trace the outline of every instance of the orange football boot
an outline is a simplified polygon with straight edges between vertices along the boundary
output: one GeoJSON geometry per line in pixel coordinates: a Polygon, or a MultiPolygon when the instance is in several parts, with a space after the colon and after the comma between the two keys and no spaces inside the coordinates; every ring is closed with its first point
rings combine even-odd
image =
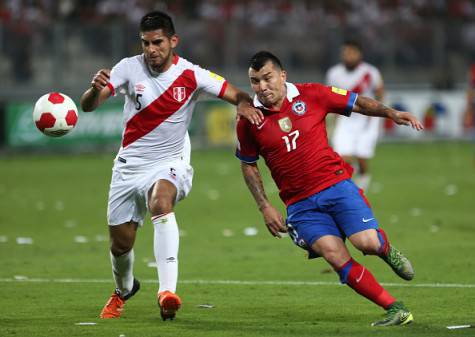
{"type": "Polygon", "coordinates": [[[181,305],[181,300],[178,295],[172,292],[168,291],[163,291],[158,294],[158,305],[160,309],[160,315],[164,321],[168,319],[172,320],[176,317],[176,312],[178,311],[181,305]]]}
{"type": "Polygon", "coordinates": [[[127,295],[122,297],[120,294],[119,289],[116,289],[107,302],[103,308],[101,312],[99,317],[103,319],[120,318],[125,302],[134,295],[140,288],[140,282],[134,278],[133,288],[127,295]]]}

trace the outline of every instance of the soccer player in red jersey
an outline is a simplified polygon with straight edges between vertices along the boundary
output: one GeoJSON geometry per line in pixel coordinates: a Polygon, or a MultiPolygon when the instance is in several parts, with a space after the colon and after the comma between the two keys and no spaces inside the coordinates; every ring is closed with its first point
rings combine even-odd
{"type": "Polygon", "coordinates": [[[182,302],[177,294],[179,233],[174,211],[174,205],[188,194],[192,184],[193,170],[190,164],[190,142],[187,131],[195,104],[202,92],[225,100],[238,106],[238,114],[247,118],[251,123],[260,122],[262,113],[253,106],[250,96],[233,86],[222,77],[198,66],[175,54],[174,50],[179,41],[172,20],[166,13],[155,11],[145,15],[140,22],[140,37],[143,50],[142,54],[123,59],[110,70],[102,69],[92,79],[91,86],[81,98],[82,111],[93,111],[111,96],[120,93],[125,95],[125,102],[123,111],[124,129],[121,147],[115,160],[109,193],[108,220],[111,243],[110,256],[116,289],[101,311],[100,318],[120,318],[125,302],[139,290],[140,284],[133,274],[134,254],[133,249],[137,228],[143,224],[145,215],[149,210],[154,228],[154,250],[159,278],[158,303],[163,320],[173,319],[182,302]]]}
{"type": "Polygon", "coordinates": [[[385,233],[380,227],[362,191],[351,180],[352,170],[328,144],[324,117],[330,112],[348,116],[352,111],[366,115],[390,118],[398,124],[410,126],[417,130],[422,130],[423,126],[412,114],[391,109],[374,100],[340,88],[330,87],[315,83],[297,84],[286,82],[286,74],[279,59],[269,52],[263,51],[254,55],[250,61],[249,76],[252,89],[255,93],[254,105],[264,112],[264,121],[256,126],[241,118],[237,126],[238,145],[236,155],[240,159],[243,176],[263,216],[265,224],[272,235],[280,238],[280,232],[288,232],[295,244],[307,250],[310,258],[322,256],[339,275],[341,282],[386,310],[385,319],[373,323],[374,326],[404,325],[413,321],[412,313],[381,286],[369,271],[352,258],[344,242],[346,238],[364,254],[380,256],[402,279],[411,280],[414,276],[414,270],[409,260],[390,244],[385,233]],[[257,162],[259,155],[263,157],[280,192],[280,196],[287,207],[287,221],[284,222],[282,215],[273,207],[266,196],[257,162]]]}

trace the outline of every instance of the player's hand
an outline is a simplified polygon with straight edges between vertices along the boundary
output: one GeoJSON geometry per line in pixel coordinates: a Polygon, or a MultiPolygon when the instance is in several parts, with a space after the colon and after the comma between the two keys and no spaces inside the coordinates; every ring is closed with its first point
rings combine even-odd
{"type": "Polygon", "coordinates": [[[264,219],[264,221],[270,233],[277,238],[281,238],[280,233],[286,233],[287,231],[283,218],[279,211],[274,208],[273,206],[269,205],[262,209],[261,209],[264,219]]]}
{"type": "Polygon", "coordinates": [[[108,69],[100,69],[94,76],[91,82],[91,87],[95,90],[99,92],[105,87],[106,87],[109,82],[110,78],[110,70],[108,69]]]}
{"type": "Polygon", "coordinates": [[[238,104],[237,108],[237,112],[238,116],[241,116],[247,119],[251,124],[255,124],[257,125],[261,123],[264,119],[264,115],[263,115],[262,111],[254,107],[248,102],[242,102],[238,104]]]}
{"type": "Polygon", "coordinates": [[[423,130],[424,128],[422,124],[415,116],[408,112],[400,111],[396,111],[396,112],[393,117],[393,121],[399,125],[403,125],[410,126],[414,129],[418,131],[423,130]]]}

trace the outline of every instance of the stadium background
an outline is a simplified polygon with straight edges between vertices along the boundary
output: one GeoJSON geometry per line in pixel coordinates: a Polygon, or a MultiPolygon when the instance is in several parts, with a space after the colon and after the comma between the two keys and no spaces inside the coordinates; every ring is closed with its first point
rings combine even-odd
{"type": "MultiPolygon", "coordinates": [[[[78,127],[67,139],[59,141],[44,139],[28,122],[31,103],[47,91],[63,91],[77,100],[98,68],[111,67],[123,57],[138,53],[140,48],[137,32],[137,23],[142,15],[151,9],[164,9],[173,14],[181,41],[177,50],[180,55],[224,76],[244,89],[249,90],[246,72],[247,60],[257,50],[268,49],[280,56],[294,82],[323,81],[325,71],[339,60],[339,46],[348,37],[358,39],[364,46],[365,59],[379,67],[384,77],[388,91],[386,103],[409,110],[424,120],[429,129],[423,136],[402,129],[386,130],[387,136],[464,138],[468,135],[462,127],[461,118],[465,103],[464,92],[468,79],[469,67],[475,56],[475,7],[473,2],[463,0],[441,1],[365,1],[321,1],[185,1],[112,0],[94,1],[19,1],[0,1],[0,100],[2,104],[3,141],[12,146],[37,146],[44,143],[63,145],[67,143],[97,145],[116,143],[121,133],[120,99],[111,100],[116,103],[106,106],[101,114],[82,116],[78,127]]],[[[214,102],[201,107],[194,120],[191,132],[197,145],[230,145],[234,142],[232,112],[229,106],[214,102]],[[222,110],[227,110],[227,118],[223,117],[222,110]]]]}
{"type": "MultiPolygon", "coordinates": [[[[122,98],[114,98],[96,113],[80,114],[77,127],[67,136],[57,139],[46,137],[36,130],[31,115],[34,100],[48,91],[62,91],[77,101],[95,72],[139,51],[137,21],[150,9],[166,10],[173,16],[180,40],[178,54],[222,75],[248,92],[247,59],[257,50],[268,49],[280,56],[293,81],[323,81],[326,69],[338,61],[340,43],[350,36],[363,42],[365,59],[379,67],[385,80],[387,92],[386,103],[409,110],[423,120],[428,129],[421,134],[385,123],[381,144],[372,163],[375,181],[368,194],[379,220],[397,244],[414,262],[417,274],[414,285],[402,284],[382,263],[357,255],[394,294],[403,297],[415,313],[416,324],[403,332],[409,336],[446,336],[446,325],[474,323],[475,284],[474,266],[475,236],[473,145],[469,141],[475,131],[463,128],[462,121],[470,66],[475,60],[475,4],[467,0],[266,1],[260,0],[235,1],[63,0],[0,0],[0,271],[0,336],[76,336],[89,335],[114,336],[249,336],[330,335],[367,336],[369,322],[377,318],[377,308],[337,285],[337,278],[321,260],[309,264],[288,240],[275,241],[269,236],[240,175],[238,162],[233,158],[234,130],[234,108],[218,101],[205,100],[196,107],[191,128],[195,177],[192,195],[176,208],[182,234],[180,291],[186,303],[174,325],[161,325],[152,299],[155,286],[150,222],[138,233],[136,272],[144,282],[143,291],[128,304],[126,318],[120,322],[100,322],[96,316],[113,286],[107,252],[105,211],[111,164],[120,139],[122,98]],[[97,327],[77,326],[77,322],[96,322],[97,327]],[[208,311],[197,306],[210,303],[216,307],[208,311]]],[[[265,184],[272,201],[283,210],[271,178],[265,173],[265,184]]],[[[469,335],[469,330],[459,330],[456,335],[469,335]]],[[[378,331],[378,335],[391,335],[390,331],[378,331]]]]}

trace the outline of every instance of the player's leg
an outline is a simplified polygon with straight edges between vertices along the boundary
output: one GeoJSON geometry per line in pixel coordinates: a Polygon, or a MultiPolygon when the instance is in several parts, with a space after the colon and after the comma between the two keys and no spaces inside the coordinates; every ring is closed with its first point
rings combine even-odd
{"type": "Polygon", "coordinates": [[[157,181],[149,191],[149,209],[151,213],[154,226],[154,251],[157,264],[157,268],[159,280],[158,303],[161,310],[162,319],[173,319],[177,311],[181,305],[181,299],[175,294],[178,277],[178,261],[179,239],[179,230],[173,210],[177,195],[177,188],[173,183],[164,179],[157,181]]]}
{"type": "Polygon", "coordinates": [[[358,169],[357,171],[358,175],[356,180],[355,178],[355,181],[360,188],[366,191],[369,187],[371,180],[371,176],[369,172],[369,159],[360,157],[356,157],[357,165],[358,163],[358,169]]]}
{"type": "Polygon", "coordinates": [[[346,284],[356,292],[378,305],[387,311],[386,317],[382,320],[371,324],[375,326],[404,325],[412,322],[413,318],[411,312],[405,307],[403,303],[398,301],[386,290],[379,284],[370,271],[353,259],[351,257],[342,239],[339,237],[328,235],[320,238],[312,244],[312,249],[319,255],[323,257],[334,269],[339,274],[341,283],[346,284]]]}
{"type": "Polygon", "coordinates": [[[396,300],[381,286],[367,269],[351,258],[350,254],[341,237],[328,235],[322,237],[313,243],[312,248],[316,253],[324,258],[333,268],[339,275],[342,283],[347,285],[361,295],[387,310],[396,300]]]}
{"type": "Polygon", "coordinates": [[[348,238],[354,247],[368,255],[376,255],[382,258],[393,270],[396,274],[405,280],[412,280],[414,277],[414,270],[409,260],[396,248],[390,244],[386,234],[382,229],[378,228],[379,229],[367,229],[353,234],[348,238]]]}
{"type": "Polygon", "coordinates": [[[101,318],[119,318],[122,312],[125,301],[134,295],[140,288],[140,284],[138,280],[134,278],[133,273],[134,254],[133,247],[135,240],[138,223],[131,221],[118,225],[113,225],[109,226],[109,231],[111,244],[110,249],[110,255],[114,280],[115,280],[116,288],[114,292],[103,308],[100,315],[101,318]]]}
{"type": "Polygon", "coordinates": [[[369,160],[374,157],[378,136],[379,134],[380,122],[379,118],[363,116],[366,120],[364,124],[362,124],[357,140],[355,144],[355,155],[358,165],[358,174],[355,180],[356,184],[362,189],[366,191],[369,187],[371,180],[371,175],[369,167],[369,160]]]}
{"type": "Polygon", "coordinates": [[[134,278],[133,273],[134,253],[133,248],[135,241],[137,227],[142,224],[144,206],[137,202],[136,188],[138,180],[141,177],[137,174],[124,176],[122,172],[123,164],[117,161],[114,166],[112,178],[109,193],[107,216],[109,225],[110,245],[110,256],[114,280],[116,284],[116,289],[104,307],[100,315],[101,318],[117,318],[121,315],[125,301],[134,295],[140,289],[140,283],[134,278]]]}

